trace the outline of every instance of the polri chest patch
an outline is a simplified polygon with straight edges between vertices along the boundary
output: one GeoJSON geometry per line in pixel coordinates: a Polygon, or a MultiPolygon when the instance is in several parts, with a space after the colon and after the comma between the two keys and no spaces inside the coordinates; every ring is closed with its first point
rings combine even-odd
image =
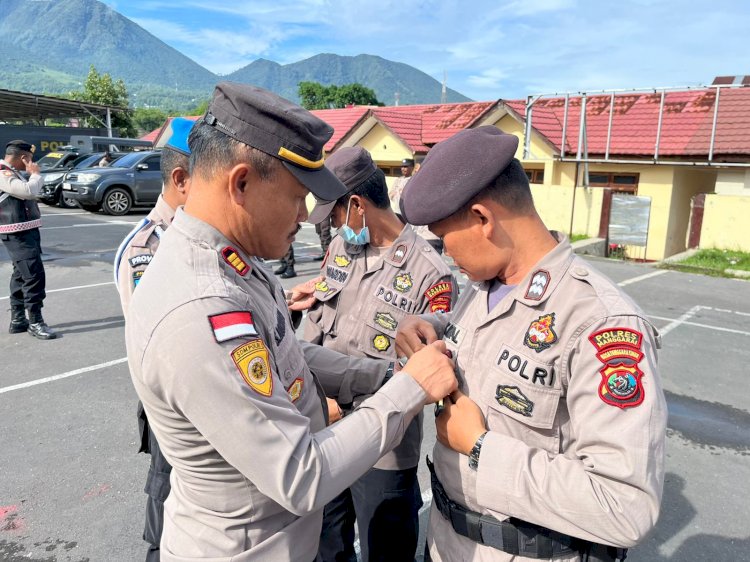
{"type": "Polygon", "coordinates": [[[391,289],[385,286],[381,285],[376,289],[374,296],[380,300],[403,311],[411,313],[414,309],[415,303],[413,300],[406,297],[398,292],[391,289]]]}
{"type": "Polygon", "coordinates": [[[549,387],[554,387],[555,381],[555,374],[552,365],[537,362],[508,346],[504,345],[495,360],[495,365],[504,371],[520,381],[522,380],[534,385],[539,385],[549,387]]]}

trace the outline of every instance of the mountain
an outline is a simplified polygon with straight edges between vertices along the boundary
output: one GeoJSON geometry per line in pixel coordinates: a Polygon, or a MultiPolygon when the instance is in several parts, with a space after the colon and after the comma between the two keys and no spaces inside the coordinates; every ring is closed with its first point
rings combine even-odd
{"type": "MultiPolygon", "coordinates": [[[[92,63],[100,73],[108,72],[115,79],[124,79],[133,105],[182,110],[196,105],[209,97],[214,85],[223,79],[255,84],[298,102],[297,83],[304,80],[315,81],[328,85],[358,82],[373,89],[380,100],[387,104],[394,104],[394,92],[399,92],[401,104],[440,102],[441,84],[426,74],[410,66],[369,55],[352,57],[324,54],[283,66],[271,61],[260,59],[227,76],[217,76],[98,0],[0,0],[0,88],[50,94],[61,94],[80,89],[92,63]]],[[[448,101],[464,101],[468,99],[457,92],[448,89],[448,101]]]]}
{"type": "MultiPolygon", "coordinates": [[[[399,104],[440,103],[442,84],[424,72],[405,64],[391,61],[376,56],[363,54],[354,57],[331,54],[319,54],[307,59],[282,66],[277,63],[263,59],[259,59],[227,76],[228,80],[255,84],[278,93],[291,100],[298,101],[297,86],[300,81],[315,81],[326,85],[358,82],[374,90],[379,100],[388,105],[395,104],[395,93],[399,94],[399,104]]],[[[447,102],[463,102],[471,100],[454,90],[447,89],[447,102]]]]}

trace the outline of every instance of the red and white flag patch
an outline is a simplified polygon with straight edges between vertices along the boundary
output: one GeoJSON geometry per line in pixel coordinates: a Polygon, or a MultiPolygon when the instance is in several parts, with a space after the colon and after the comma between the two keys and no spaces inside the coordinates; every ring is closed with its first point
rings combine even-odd
{"type": "Polygon", "coordinates": [[[213,330],[216,341],[220,343],[237,338],[246,337],[253,337],[258,335],[253,323],[252,314],[247,311],[238,311],[210,316],[209,320],[213,330]]]}

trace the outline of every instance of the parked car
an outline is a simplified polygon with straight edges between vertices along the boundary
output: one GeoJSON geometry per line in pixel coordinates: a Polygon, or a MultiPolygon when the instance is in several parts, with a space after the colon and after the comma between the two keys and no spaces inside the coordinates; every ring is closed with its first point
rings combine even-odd
{"type": "Polygon", "coordinates": [[[72,162],[84,153],[86,153],[72,147],[63,147],[59,150],[50,152],[42,157],[37,163],[42,171],[64,169],[70,167],[72,162]]]}
{"type": "MultiPolygon", "coordinates": [[[[44,183],[40,193],[40,200],[49,205],[58,205],[63,208],[68,208],[77,207],[76,201],[66,196],[62,196],[62,185],[65,174],[72,169],[78,169],[96,166],[103,156],[103,151],[91,154],[76,154],[75,159],[60,159],[60,163],[64,162],[63,166],[58,164],[41,170],[44,183]]],[[[122,153],[111,154],[116,158],[122,157],[122,153]]]]}
{"type": "Polygon", "coordinates": [[[107,167],[92,167],[68,172],[63,180],[62,191],[63,196],[75,201],[84,209],[94,212],[101,208],[106,213],[112,215],[124,215],[135,205],[152,205],[156,203],[162,187],[160,163],[161,155],[160,151],[143,151],[126,154],[107,167]]]}

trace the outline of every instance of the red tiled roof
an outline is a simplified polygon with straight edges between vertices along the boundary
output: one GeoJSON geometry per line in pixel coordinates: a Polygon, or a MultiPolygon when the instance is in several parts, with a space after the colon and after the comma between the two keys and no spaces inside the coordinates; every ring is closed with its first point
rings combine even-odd
{"type": "Polygon", "coordinates": [[[411,150],[415,153],[425,153],[429,151],[429,147],[422,143],[422,126],[421,111],[412,109],[411,111],[403,109],[411,106],[400,106],[396,107],[378,108],[372,111],[375,116],[389,129],[404,141],[411,150]]]}
{"type": "Polygon", "coordinates": [[[468,127],[495,105],[497,102],[470,102],[472,103],[440,104],[427,107],[422,113],[422,142],[426,144],[434,144],[448,138],[457,132],[468,127]]]}
{"type": "MultiPolygon", "coordinates": [[[[666,93],[659,146],[659,156],[708,157],[716,94],[714,87],[700,90],[666,93]]],[[[633,157],[653,156],[655,150],[661,94],[657,93],[618,94],[615,98],[610,145],[610,157],[622,156],[633,157]]],[[[750,155],[750,88],[727,88],[721,90],[714,148],[714,155],[750,155]]],[[[587,96],[586,117],[589,156],[600,156],[605,154],[611,102],[611,95],[587,96]]],[[[561,148],[565,98],[547,98],[538,100],[533,106],[532,126],[559,149],[561,148]]],[[[577,152],[581,109],[581,96],[569,98],[566,137],[566,155],[577,152]]],[[[525,102],[521,100],[503,102],[524,120],[525,116],[525,102]]]]}
{"type": "Polygon", "coordinates": [[[161,131],[163,127],[163,124],[162,127],[160,127],[141,137],[140,138],[139,140],[150,141],[153,145],[153,143],[161,131]]]}
{"type": "Polygon", "coordinates": [[[325,152],[330,152],[343,136],[349,132],[352,128],[368,111],[372,107],[366,106],[354,106],[341,109],[313,110],[312,113],[333,127],[334,131],[333,135],[324,148],[325,152]]]}

